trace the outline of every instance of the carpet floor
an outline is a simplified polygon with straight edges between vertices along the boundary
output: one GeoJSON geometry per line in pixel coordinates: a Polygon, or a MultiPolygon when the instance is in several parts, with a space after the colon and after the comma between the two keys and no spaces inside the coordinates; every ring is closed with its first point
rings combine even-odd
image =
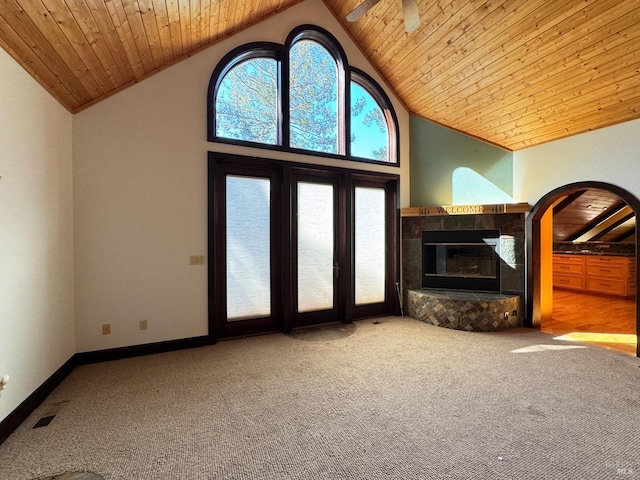
{"type": "Polygon", "coordinates": [[[375,324],[370,320],[333,328],[306,329],[291,335],[276,334],[226,341],[207,347],[83,366],[75,369],[24,424],[0,446],[0,479],[28,480],[72,472],[92,472],[107,479],[484,479],[599,479],[640,477],[640,446],[637,423],[640,416],[640,359],[598,347],[554,340],[552,336],[536,330],[518,329],[493,333],[477,333],[448,330],[406,318],[388,317],[375,324]],[[46,427],[32,428],[53,404],[58,412],[46,427]]]}

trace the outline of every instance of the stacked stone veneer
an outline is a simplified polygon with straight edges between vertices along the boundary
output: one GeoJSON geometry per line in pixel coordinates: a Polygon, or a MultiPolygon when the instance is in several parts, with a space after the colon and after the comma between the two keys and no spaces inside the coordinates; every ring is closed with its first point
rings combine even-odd
{"type": "Polygon", "coordinates": [[[488,294],[446,290],[408,290],[407,295],[407,314],[416,319],[441,327],[467,331],[485,332],[503,330],[519,326],[520,297],[496,294],[488,294]]]}
{"type": "Polygon", "coordinates": [[[499,229],[501,233],[500,242],[500,254],[501,294],[509,296],[518,296],[520,303],[517,319],[519,325],[523,324],[525,307],[524,300],[526,271],[525,266],[525,213],[507,213],[505,214],[441,215],[437,216],[409,217],[402,217],[402,268],[403,300],[405,309],[409,313],[408,290],[422,290],[422,231],[499,229]]]}

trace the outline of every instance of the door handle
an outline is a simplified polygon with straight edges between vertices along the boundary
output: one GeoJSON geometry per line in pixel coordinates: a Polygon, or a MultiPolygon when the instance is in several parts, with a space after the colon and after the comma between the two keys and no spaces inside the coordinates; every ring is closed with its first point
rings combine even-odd
{"type": "Polygon", "coordinates": [[[334,266],[333,266],[335,278],[339,278],[339,274],[340,268],[338,262],[335,262],[334,266]]]}

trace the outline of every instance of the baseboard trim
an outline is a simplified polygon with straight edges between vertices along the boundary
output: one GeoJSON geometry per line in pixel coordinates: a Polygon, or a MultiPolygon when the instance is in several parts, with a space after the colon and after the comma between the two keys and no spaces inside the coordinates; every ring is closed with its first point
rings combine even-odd
{"type": "Polygon", "coordinates": [[[123,347],[99,351],[76,353],[68,360],[53,374],[12,412],[0,422],[0,445],[28,418],[28,416],[39,407],[46,398],[77,366],[153,354],[205,346],[215,343],[210,336],[196,337],[123,347]]]}
{"type": "Polygon", "coordinates": [[[82,365],[116,360],[166,352],[200,347],[213,344],[209,336],[202,336],[145,344],[135,345],[111,349],[88,352],[84,352],[75,354],[76,361],[76,365],[82,365]]]}
{"type": "Polygon", "coordinates": [[[73,370],[76,366],[75,354],[68,360],[12,412],[4,419],[0,423],[0,444],[2,444],[28,417],[46,398],[73,370]]]}

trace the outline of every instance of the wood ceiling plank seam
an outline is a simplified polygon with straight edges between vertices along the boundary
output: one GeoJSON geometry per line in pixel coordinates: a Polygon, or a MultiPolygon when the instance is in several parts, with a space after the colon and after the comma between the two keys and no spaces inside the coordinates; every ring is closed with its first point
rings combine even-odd
{"type": "Polygon", "coordinates": [[[400,35],[405,35],[403,21],[398,14],[398,0],[393,1],[381,2],[371,9],[362,17],[358,21],[351,23],[342,18],[344,25],[352,31],[357,42],[362,45],[369,46],[371,50],[370,53],[373,54],[373,46],[370,38],[375,38],[378,42],[382,41],[384,43],[392,37],[396,37],[400,35]]]}
{"type": "Polygon", "coordinates": [[[164,55],[157,24],[154,10],[152,0],[133,0],[134,9],[142,20],[143,27],[143,31],[139,32],[145,37],[150,49],[154,65],[154,70],[160,68],[164,65],[164,55]]]}
{"type": "MultiPolygon", "coordinates": [[[[494,96],[495,88],[488,88],[485,95],[479,96],[477,100],[469,98],[464,100],[482,111],[484,116],[490,115],[499,110],[508,109],[512,117],[519,116],[518,110],[537,102],[540,97],[531,93],[530,87],[535,85],[536,92],[541,91],[548,94],[551,89],[558,85],[564,85],[567,79],[560,74],[567,72],[566,77],[575,78],[575,69],[587,70],[594,67],[586,67],[592,63],[601,63],[597,57],[612,58],[614,48],[623,55],[629,50],[620,47],[620,43],[629,41],[630,37],[621,35],[613,36],[618,41],[612,41],[610,35],[606,38],[600,38],[594,43],[581,47],[578,54],[567,59],[566,57],[551,64],[545,66],[535,74],[530,73],[513,87],[514,83],[500,82],[500,88],[510,90],[510,95],[501,99],[502,103],[498,102],[494,96]]],[[[640,37],[640,30],[637,26],[636,20],[630,20],[633,24],[627,29],[630,33],[640,37]]],[[[463,108],[461,113],[467,116],[473,113],[467,108],[463,108]]],[[[597,74],[602,75],[602,69],[598,67],[597,74]]],[[[640,8],[637,15],[640,21],[640,8]]]]}
{"type": "Polygon", "coordinates": [[[169,20],[169,26],[171,38],[171,42],[173,49],[173,55],[174,59],[179,58],[184,54],[182,32],[180,21],[180,12],[178,2],[178,0],[166,0],[167,15],[169,20]]]}
{"type": "Polygon", "coordinates": [[[190,3],[189,0],[178,0],[179,11],[181,30],[182,47],[184,55],[193,50],[192,41],[192,34],[191,32],[192,28],[190,3]]]}
{"type": "MultiPolygon", "coordinates": [[[[400,0],[388,4],[388,8],[381,12],[379,3],[371,12],[372,22],[366,23],[360,28],[362,35],[357,40],[367,54],[370,61],[382,72],[382,65],[381,59],[386,57],[390,49],[399,43],[406,42],[411,38],[423,34],[419,28],[408,34],[405,29],[400,0]]],[[[432,24],[434,18],[441,13],[441,6],[446,2],[450,2],[455,0],[441,0],[437,2],[432,2],[426,10],[418,4],[421,24],[432,24]]]]}
{"type": "Polygon", "coordinates": [[[202,25],[201,4],[200,0],[190,0],[190,11],[191,31],[192,37],[191,41],[192,49],[197,49],[201,45],[202,41],[202,25]]]}
{"type": "Polygon", "coordinates": [[[144,75],[138,77],[138,80],[144,77],[147,73],[155,70],[155,65],[150,46],[147,39],[143,21],[139,11],[139,8],[135,0],[121,0],[121,6],[126,18],[126,23],[130,28],[139,56],[140,60],[144,69],[144,75]]]}
{"type": "Polygon", "coordinates": [[[444,12],[428,25],[429,34],[420,33],[408,37],[407,43],[401,45],[395,44],[387,55],[387,61],[381,64],[381,68],[396,71],[396,76],[401,77],[401,72],[412,66],[415,68],[415,62],[410,62],[411,58],[418,56],[424,61],[433,59],[438,53],[449,46],[457,38],[463,35],[470,25],[475,25],[478,21],[477,17],[485,16],[487,8],[483,8],[489,3],[497,7],[499,3],[497,0],[483,0],[476,2],[466,0],[458,2],[454,1],[449,5],[448,10],[444,12]],[[410,66],[404,68],[398,67],[404,63],[410,66]],[[453,32],[458,31],[457,37],[453,32]],[[405,62],[406,58],[410,61],[405,62]]]}
{"type": "MultiPolygon", "coordinates": [[[[395,29],[393,33],[377,50],[378,55],[372,56],[372,60],[377,64],[382,71],[392,71],[400,60],[422,56],[424,52],[420,49],[420,45],[431,45],[435,43],[434,36],[446,24],[470,3],[469,0],[443,0],[431,4],[427,11],[421,13],[421,19],[428,25],[427,29],[416,29],[408,35],[404,30],[404,23],[402,17],[398,18],[400,27],[395,29]]],[[[370,41],[375,42],[380,38],[374,35],[370,41]]]]}
{"type": "Polygon", "coordinates": [[[17,22],[21,25],[21,29],[25,29],[26,35],[36,39],[41,48],[50,53],[52,65],[59,65],[59,74],[63,72],[63,64],[69,69],[74,79],[67,87],[74,90],[79,98],[91,98],[101,93],[99,84],[91,75],[87,75],[87,67],[78,53],[72,46],[44,5],[40,2],[28,2],[23,6],[9,0],[2,0],[7,9],[5,15],[11,15],[12,19],[7,19],[8,23],[17,22]],[[12,5],[17,7],[17,11],[25,14],[24,19],[17,15],[12,5]],[[55,61],[56,57],[60,58],[61,62],[55,61]]]}
{"type": "Polygon", "coordinates": [[[618,124],[623,122],[640,118],[640,93],[638,87],[634,87],[628,97],[623,100],[614,99],[612,107],[598,108],[564,123],[558,121],[553,125],[537,128],[536,131],[522,132],[509,138],[509,144],[517,145],[519,149],[535,145],[545,143],[554,139],[558,139],[618,124]],[[614,113],[607,113],[611,108],[614,113]]]}
{"type": "Polygon", "coordinates": [[[202,44],[208,44],[212,39],[210,32],[211,14],[212,4],[211,0],[202,0],[202,23],[203,27],[202,32],[202,44]]]}
{"type": "MultiPolygon", "coordinates": [[[[524,81],[525,83],[526,78],[537,78],[532,72],[528,77],[520,79],[521,78],[511,74],[511,82],[503,85],[501,82],[495,82],[490,85],[486,85],[482,91],[476,90],[474,93],[470,94],[463,92],[459,92],[457,95],[458,99],[461,97],[465,99],[470,105],[474,105],[475,101],[470,100],[474,95],[484,99],[485,97],[493,92],[500,91],[505,89],[513,84],[522,85],[522,88],[525,88],[524,81]]],[[[539,57],[539,63],[545,63],[545,57],[539,57]]],[[[556,56],[561,55],[563,52],[556,52],[556,56]]],[[[438,112],[438,107],[433,107],[434,111],[438,112]]],[[[561,60],[552,65],[556,65],[562,61],[561,60]]],[[[569,45],[568,49],[571,53],[571,48],[569,45]]],[[[565,54],[569,56],[569,53],[565,54]]],[[[444,108],[442,105],[440,108],[444,108]]]]}
{"type": "Polygon", "coordinates": [[[101,93],[106,93],[114,88],[114,84],[112,80],[109,76],[89,41],[73,15],[66,1],[54,0],[41,0],[43,4],[71,46],[75,50],[82,61],[86,69],[85,74],[94,78],[98,85],[101,93]]]}
{"type": "Polygon", "coordinates": [[[431,108],[437,108],[439,104],[451,97],[451,93],[459,92],[468,89],[476,90],[494,82],[494,77],[489,81],[485,80],[489,74],[497,75],[499,62],[505,63],[505,57],[509,58],[511,70],[517,69],[519,63],[518,59],[522,54],[522,47],[529,40],[559,21],[562,16],[557,14],[557,10],[563,11],[557,2],[553,2],[553,7],[543,10],[536,10],[525,17],[520,19],[515,23],[520,24],[520,35],[512,36],[507,40],[501,35],[496,35],[478,51],[474,51],[463,60],[449,67],[446,78],[443,74],[438,81],[428,80],[423,80],[422,85],[428,87],[433,97],[437,100],[431,103],[431,108]],[[494,52],[487,56],[487,51],[494,52]]]}
{"type": "Polygon", "coordinates": [[[118,31],[113,21],[110,13],[104,0],[86,0],[87,6],[92,16],[103,36],[111,53],[114,58],[116,66],[120,69],[123,79],[123,83],[127,83],[135,79],[135,73],[129,62],[129,59],[118,31]]]}
{"type": "Polygon", "coordinates": [[[637,108],[638,103],[638,99],[634,98],[631,105],[627,107],[628,112],[623,109],[618,108],[614,114],[602,114],[596,118],[588,118],[587,122],[582,122],[569,126],[548,126],[544,129],[538,128],[536,133],[529,134],[521,134],[517,136],[510,137],[503,135],[508,140],[502,140],[503,144],[510,146],[514,151],[533,146],[564,138],[611,126],[628,121],[640,118],[640,113],[637,108]]]}
{"type": "Polygon", "coordinates": [[[219,11],[220,1],[218,0],[211,0],[210,3],[209,15],[208,24],[209,29],[208,34],[208,43],[215,41],[217,37],[217,27],[219,11]]]}
{"type": "Polygon", "coordinates": [[[244,14],[246,7],[247,0],[235,0],[230,3],[234,6],[234,13],[232,30],[233,34],[238,28],[242,28],[244,25],[244,14]]]}
{"type": "Polygon", "coordinates": [[[171,33],[169,16],[165,0],[151,0],[152,4],[157,28],[163,55],[163,64],[172,62],[175,59],[173,41],[171,33]]]}
{"type": "MultiPolygon", "coordinates": [[[[451,96],[447,94],[449,90],[459,91],[472,88],[483,88],[489,84],[494,83],[494,79],[486,80],[488,72],[500,71],[495,63],[501,62],[510,65],[511,71],[519,68],[519,60],[526,52],[526,43],[541,34],[575,12],[575,5],[567,10],[558,2],[550,2],[548,9],[538,9],[515,23],[521,26],[520,33],[513,35],[507,41],[499,36],[493,37],[495,43],[487,44],[481,51],[448,69],[448,76],[437,82],[422,82],[424,86],[431,87],[432,95],[445,99],[451,96]],[[501,52],[497,54],[486,55],[486,51],[501,52]]],[[[432,103],[430,108],[437,108],[438,103],[432,103]]],[[[570,7],[572,2],[568,1],[570,7]]]]}
{"type": "MultiPolygon", "coordinates": [[[[125,79],[121,72],[103,33],[94,18],[86,2],[79,0],[65,0],[70,12],[94,53],[102,68],[111,81],[114,89],[126,83],[125,79]]],[[[100,14],[104,15],[104,11],[100,14]]]]}
{"type": "Polygon", "coordinates": [[[406,62],[404,67],[400,62],[397,68],[392,69],[397,80],[400,88],[405,88],[410,84],[415,90],[415,85],[424,85],[428,79],[441,75],[445,77],[445,73],[435,74],[434,70],[441,70],[440,65],[457,52],[466,51],[468,45],[480,34],[486,30],[484,21],[495,15],[504,15],[504,3],[496,1],[486,3],[457,26],[458,35],[450,35],[446,42],[439,42],[439,49],[436,45],[427,52],[421,55],[422,62],[406,62]]]}
{"type": "Polygon", "coordinates": [[[70,111],[74,107],[82,102],[82,99],[77,97],[56,75],[50,68],[49,64],[37,55],[36,51],[30,45],[26,43],[22,37],[4,17],[0,12],[0,31],[2,31],[0,38],[0,46],[8,53],[46,90],[62,105],[70,111]]]}
{"type": "MultiPolygon", "coordinates": [[[[518,79],[511,75],[511,81],[507,82],[503,79],[482,90],[483,95],[474,94],[464,99],[464,103],[468,103],[473,106],[475,111],[481,111],[485,121],[493,113],[515,105],[520,102],[530,103],[537,102],[539,98],[532,95],[541,91],[549,96],[549,90],[558,84],[568,88],[567,81],[576,80],[574,70],[582,65],[581,70],[586,70],[585,64],[596,54],[599,45],[599,49],[612,50],[616,44],[605,38],[589,39],[591,37],[583,37],[587,43],[591,40],[591,44],[580,45],[578,51],[574,45],[577,41],[571,40],[565,45],[557,50],[556,56],[562,58],[551,64],[546,64],[544,56],[538,59],[528,67],[531,73],[527,73],[525,77],[518,79]],[[502,98],[495,98],[496,91],[500,93],[506,90],[510,91],[510,95],[502,98]],[[566,77],[559,76],[559,73],[569,71],[566,77]],[[535,85],[536,91],[531,92],[531,86],[535,85]],[[583,56],[577,53],[582,52],[583,56]]],[[[461,117],[473,114],[468,107],[459,109],[461,117]]],[[[631,28],[636,30],[636,34],[640,37],[640,30],[637,26],[632,24],[631,28]]],[[[640,10],[638,10],[638,20],[640,20],[640,10]]],[[[514,112],[514,108],[509,108],[509,112],[514,112]]],[[[601,28],[609,30],[606,25],[601,28]]],[[[627,51],[623,47],[619,51],[627,51]]],[[[543,54],[549,56],[549,51],[543,54]]],[[[625,19],[630,15],[624,15],[625,19]]],[[[438,108],[433,111],[439,112],[438,108]]],[[[620,38],[621,42],[626,40],[620,38]]],[[[607,53],[608,57],[612,53],[607,53]]]]}
{"type": "Polygon", "coordinates": [[[566,78],[563,83],[561,78],[556,84],[547,86],[541,85],[537,87],[543,94],[537,94],[534,99],[526,98],[517,103],[513,103],[503,107],[507,111],[502,115],[483,118],[481,123],[485,128],[477,128],[477,133],[481,135],[511,124],[515,121],[521,122],[526,120],[531,115],[535,115],[540,109],[551,108],[556,105],[565,103],[566,98],[589,97],[593,91],[637,74],[637,64],[630,64],[634,61],[637,62],[637,54],[632,52],[601,65],[599,68],[566,78]],[[535,108],[534,112],[530,112],[531,108],[535,108]]]}
{"type": "Polygon", "coordinates": [[[229,36],[230,31],[228,27],[229,4],[230,0],[220,0],[219,11],[219,16],[217,26],[217,31],[216,38],[219,39],[229,36]]]}
{"type": "Polygon", "coordinates": [[[258,15],[259,8],[261,7],[261,3],[260,0],[251,0],[248,13],[246,15],[246,24],[250,24],[254,22],[259,18],[258,15]]]}
{"type": "Polygon", "coordinates": [[[605,85],[597,89],[598,94],[575,96],[560,99],[554,104],[546,107],[544,111],[537,110],[529,115],[518,120],[518,124],[511,130],[500,130],[507,134],[511,132],[533,132],[537,128],[545,129],[559,123],[569,125],[581,116],[575,115],[575,111],[583,111],[590,115],[603,109],[618,105],[623,98],[627,98],[622,92],[629,92],[629,99],[640,98],[640,86],[638,82],[638,72],[632,72],[621,78],[614,84],[605,85]],[[541,116],[545,118],[551,118],[551,120],[537,120],[541,116]],[[531,129],[525,128],[526,125],[536,125],[531,129]],[[561,113],[560,108],[565,112],[570,112],[566,114],[561,113]]]}
{"type": "Polygon", "coordinates": [[[134,79],[138,79],[144,76],[145,71],[139,50],[122,4],[119,0],[104,0],[105,6],[110,16],[126,55],[129,64],[134,74],[134,79]]]}
{"type": "MultiPolygon", "coordinates": [[[[477,35],[464,45],[464,49],[459,49],[426,72],[422,72],[421,84],[424,85],[434,81],[434,87],[443,84],[448,85],[448,78],[456,74],[466,73],[477,61],[487,61],[487,51],[500,51],[504,49],[505,39],[511,26],[523,18],[531,19],[536,13],[536,3],[526,2],[510,3],[510,9],[505,9],[503,15],[496,18],[490,16],[487,21],[481,23],[480,30],[477,35]]],[[[534,25],[536,23],[530,20],[530,24],[534,25]]],[[[440,90],[444,89],[441,85],[440,90]]]]}
{"type": "MultiPolygon", "coordinates": [[[[532,20],[536,11],[535,2],[516,0],[521,3],[516,4],[514,9],[505,10],[504,15],[499,22],[488,28],[482,33],[466,44],[464,49],[457,50],[447,59],[436,66],[419,79],[421,86],[426,87],[430,109],[434,109],[448,101],[451,95],[446,95],[447,87],[450,83],[448,79],[452,74],[464,74],[470,70],[479,71],[474,70],[474,64],[488,56],[487,51],[491,52],[504,50],[505,38],[508,34],[510,26],[514,23],[525,21],[535,28],[536,23],[532,20]],[[439,84],[443,85],[438,89],[439,84]]],[[[406,101],[418,103],[418,99],[414,100],[415,94],[410,94],[406,101]]]]}

